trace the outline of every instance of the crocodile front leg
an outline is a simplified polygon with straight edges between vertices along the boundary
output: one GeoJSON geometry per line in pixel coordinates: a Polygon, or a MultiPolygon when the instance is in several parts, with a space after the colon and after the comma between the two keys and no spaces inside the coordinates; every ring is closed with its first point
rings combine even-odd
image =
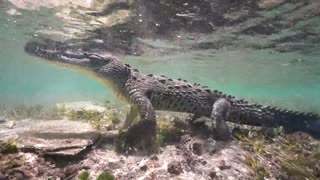
{"type": "Polygon", "coordinates": [[[144,140],[151,140],[155,137],[156,131],[156,114],[154,109],[149,99],[144,94],[138,93],[136,93],[131,95],[132,100],[136,105],[139,111],[140,119],[141,120],[137,122],[130,126],[126,134],[125,141],[125,145],[131,147],[132,147],[140,142],[144,140]]]}
{"type": "Polygon", "coordinates": [[[130,109],[130,111],[131,112],[127,113],[126,119],[122,128],[125,129],[127,129],[137,117],[139,114],[139,109],[136,105],[132,105],[130,109]]]}
{"type": "Polygon", "coordinates": [[[231,134],[228,127],[226,123],[226,119],[228,118],[231,106],[229,102],[225,99],[218,99],[213,105],[213,107],[211,115],[212,120],[216,122],[216,128],[217,134],[219,139],[225,140],[230,138],[231,134]]]}

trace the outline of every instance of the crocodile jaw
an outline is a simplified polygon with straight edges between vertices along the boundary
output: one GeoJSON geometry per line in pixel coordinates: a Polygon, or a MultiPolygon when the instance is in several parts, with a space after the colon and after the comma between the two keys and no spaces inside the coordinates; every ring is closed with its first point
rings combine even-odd
{"type": "Polygon", "coordinates": [[[62,67],[66,67],[80,72],[87,75],[96,80],[97,80],[107,87],[111,92],[121,100],[127,103],[130,101],[126,97],[122,95],[117,87],[116,79],[109,77],[105,75],[101,74],[101,68],[109,63],[114,57],[108,54],[104,54],[104,57],[100,56],[93,55],[82,51],[75,51],[68,48],[58,43],[43,43],[35,41],[30,41],[25,46],[25,51],[40,60],[50,64],[56,65],[62,67]]]}
{"type": "Polygon", "coordinates": [[[102,59],[100,63],[95,61],[94,61],[88,57],[84,51],[78,50],[73,50],[57,42],[48,44],[40,42],[34,41],[30,41],[32,42],[28,42],[25,46],[25,52],[35,56],[40,57],[47,60],[48,61],[72,65],[83,67],[90,68],[98,67],[104,65],[104,61],[102,59]]]}

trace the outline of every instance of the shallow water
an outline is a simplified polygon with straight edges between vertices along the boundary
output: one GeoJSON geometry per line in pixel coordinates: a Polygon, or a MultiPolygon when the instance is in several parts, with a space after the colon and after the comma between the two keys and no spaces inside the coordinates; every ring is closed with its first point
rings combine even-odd
{"type": "MultiPolygon", "coordinates": [[[[102,84],[80,73],[70,69],[53,66],[45,63],[36,58],[26,54],[24,51],[24,46],[27,41],[35,35],[34,30],[38,28],[45,20],[50,19],[50,14],[48,13],[42,16],[38,15],[39,12],[32,13],[28,12],[29,17],[13,16],[6,15],[4,12],[1,12],[0,22],[0,37],[1,41],[0,46],[1,61],[0,70],[0,98],[1,104],[7,105],[26,104],[48,104],[50,105],[59,102],[85,100],[107,99],[107,92],[102,84]],[[32,22],[33,17],[37,20],[33,23],[25,23],[28,22],[32,22]]],[[[53,19],[52,21],[50,25],[54,25],[55,23],[53,19]]]]}
{"type": "MultiPolygon", "coordinates": [[[[196,82],[232,95],[242,97],[252,101],[267,105],[273,105],[298,110],[320,112],[320,53],[320,47],[318,43],[312,50],[281,53],[268,49],[256,50],[238,46],[216,50],[192,50],[166,55],[123,56],[123,60],[145,73],[160,74],[175,78],[181,78],[192,82],[196,82]]],[[[76,71],[67,68],[50,65],[26,54],[23,49],[26,42],[33,37],[38,35],[36,31],[50,28],[59,29],[61,25],[59,18],[54,17],[51,10],[43,8],[39,10],[20,10],[21,15],[9,15],[5,9],[0,9],[0,94],[0,101],[2,105],[29,104],[53,104],[58,102],[91,100],[96,101],[103,101],[108,98],[114,100],[113,96],[100,82],[76,71]]],[[[248,36],[239,35],[238,38],[245,43],[266,40],[260,36],[248,36]]],[[[175,48],[175,45],[167,44],[160,40],[151,40],[144,40],[158,47],[175,48]]],[[[214,39],[217,34],[211,34],[203,38],[214,39]]],[[[313,23],[319,25],[320,19],[313,19],[313,23]]],[[[270,16],[271,12],[265,16],[270,16]]]]}

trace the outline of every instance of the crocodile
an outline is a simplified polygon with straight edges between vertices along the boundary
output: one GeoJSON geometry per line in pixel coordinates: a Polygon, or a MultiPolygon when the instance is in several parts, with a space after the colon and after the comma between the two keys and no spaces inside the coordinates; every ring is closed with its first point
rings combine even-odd
{"type": "Polygon", "coordinates": [[[35,41],[30,41],[25,46],[25,51],[32,55],[40,57],[52,63],[66,65],[80,70],[99,79],[112,90],[118,97],[131,105],[131,109],[127,116],[125,127],[127,127],[126,139],[126,143],[131,144],[135,144],[145,138],[154,137],[156,130],[156,110],[172,111],[189,113],[193,114],[193,121],[203,116],[210,118],[216,125],[216,132],[222,139],[230,137],[230,133],[226,121],[242,124],[255,126],[272,127],[282,126],[286,129],[292,131],[301,131],[306,132],[316,138],[320,138],[320,118],[318,114],[293,111],[247,102],[248,101],[223,93],[217,90],[212,90],[206,87],[196,83],[193,84],[181,79],[172,79],[162,75],[158,76],[150,74],[148,75],[142,73],[126,64],[115,56],[109,53],[96,53],[67,49],[58,45],[48,45],[44,43],[35,41]],[[140,115],[140,120],[131,124],[132,120],[140,115]]]}

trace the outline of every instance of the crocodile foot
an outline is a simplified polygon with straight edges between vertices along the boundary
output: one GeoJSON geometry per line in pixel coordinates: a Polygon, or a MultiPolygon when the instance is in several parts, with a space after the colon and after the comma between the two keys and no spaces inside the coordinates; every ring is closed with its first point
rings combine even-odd
{"type": "Polygon", "coordinates": [[[153,144],[156,136],[156,122],[154,121],[146,120],[142,120],[140,121],[139,121],[130,127],[126,133],[124,141],[124,149],[126,152],[131,151],[136,147],[140,146],[139,145],[143,147],[146,144],[153,144]]]}
{"type": "Polygon", "coordinates": [[[226,128],[216,128],[216,139],[218,140],[227,141],[225,140],[230,140],[232,139],[232,135],[228,127],[224,127],[226,128]]]}

